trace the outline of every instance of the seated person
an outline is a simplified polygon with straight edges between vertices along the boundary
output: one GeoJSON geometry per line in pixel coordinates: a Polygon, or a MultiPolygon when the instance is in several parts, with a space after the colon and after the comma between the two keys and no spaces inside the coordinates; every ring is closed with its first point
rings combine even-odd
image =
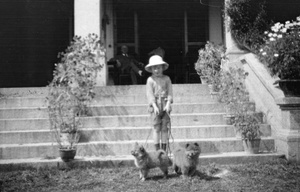
{"type": "Polygon", "coordinates": [[[121,48],[121,50],[122,54],[118,55],[114,58],[110,59],[110,63],[111,62],[115,61],[114,68],[115,68],[114,73],[114,80],[115,84],[118,84],[119,82],[119,75],[122,74],[129,74],[131,79],[131,83],[134,85],[135,84],[137,84],[137,79],[136,75],[142,76],[142,70],[137,67],[137,65],[144,65],[133,58],[135,57],[128,55],[128,47],[125,45],[124,44],[121,48]]]}
{"type": "Polygon", "coordinates": [[[164,48],[163,50],[161,47],[159,47],[155,49],[148,53],[149,58],[150,57],[154,55],[158,55],[162,57],[163,59],[165,54],[164,48]]]}

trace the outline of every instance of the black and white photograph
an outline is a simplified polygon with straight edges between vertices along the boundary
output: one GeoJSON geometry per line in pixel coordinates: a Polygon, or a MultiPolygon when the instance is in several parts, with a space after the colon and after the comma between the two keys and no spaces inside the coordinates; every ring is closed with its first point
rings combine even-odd
{"type": "Polygon", "coordinates": [[[0,0],[0,192],[300,192],[300,0],[56,0],[0,0]]]}

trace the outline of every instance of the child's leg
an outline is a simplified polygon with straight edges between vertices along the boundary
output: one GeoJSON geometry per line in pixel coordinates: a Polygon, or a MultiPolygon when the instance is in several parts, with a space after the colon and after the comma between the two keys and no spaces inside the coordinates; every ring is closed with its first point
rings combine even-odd
{"type": "Polygon", "coordinates": [[[153,133],[153,140],[155,148],[155,150],[159,150],[160,148],[161,132],[161,127],[162,129],[161,125],[162,121],[159,115],[157,115],[157,116],[153,114],[154,118],[153,119],[153,124],[154,128],[153,133]]]}
{"type": "Polygon", "coordinates": [[[158,126],[154,126],[153,137],[154,144],[155,148],[155,150],[159,150],[160,148],[161,131],[161,127],[159,124],[158,126]]]}
{"type": "Polygon", "coordinates": [[[164,129],[163,128],[161,134],[162,148],[165,152],[167,148],[168,138],[168,132],[166,128],[166,130],[164,129]]]}
{"type": "Polygon", "coordinates": [[[167,142],[168,144],[169,137],[168,133],[169,129],[168,127],[170,120],[169,116],[165,113],[162,120],[161,137],[162,145],[162,149],[166,151],[167,147],[167,142]]]}

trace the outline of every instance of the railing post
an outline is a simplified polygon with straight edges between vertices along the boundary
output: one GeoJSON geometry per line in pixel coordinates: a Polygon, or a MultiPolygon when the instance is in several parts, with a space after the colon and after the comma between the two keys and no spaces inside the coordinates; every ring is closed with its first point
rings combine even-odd
{"type": "Polygon", "coordinates": [[[300,97],[285,97],[277,99],[276,100],[276,104],[279,105],[279,106],[281,110],[282,120],[281,119],[282,130],[278,131],[276,135],[277,139],[276,140],[279,150],[285,152],[286,157],[289,161],[294,162],[300,163],[300,97]]]}

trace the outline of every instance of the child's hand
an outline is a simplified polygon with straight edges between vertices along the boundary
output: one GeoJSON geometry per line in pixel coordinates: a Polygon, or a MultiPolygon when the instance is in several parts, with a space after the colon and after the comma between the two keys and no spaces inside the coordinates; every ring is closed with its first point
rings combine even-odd
{"type": "Polygon", "coordinates": [[[165,109],[164,107],[164,111],[165,111],[169,114],[171,111],[171,105],[169,101],[166,103],[165,109]]]}
{"type": "Polygon", "coordinates": [[[117,64],[117,67],[121,67],[121,62],[118,60],[116,60],[117,64]]]}
{"type": "Polygon", "coordinates": [[[155,105],[153,105],[154,113],[156,115],[160,114],[159,113],[159,110],[157,106],[155,105]]]}

